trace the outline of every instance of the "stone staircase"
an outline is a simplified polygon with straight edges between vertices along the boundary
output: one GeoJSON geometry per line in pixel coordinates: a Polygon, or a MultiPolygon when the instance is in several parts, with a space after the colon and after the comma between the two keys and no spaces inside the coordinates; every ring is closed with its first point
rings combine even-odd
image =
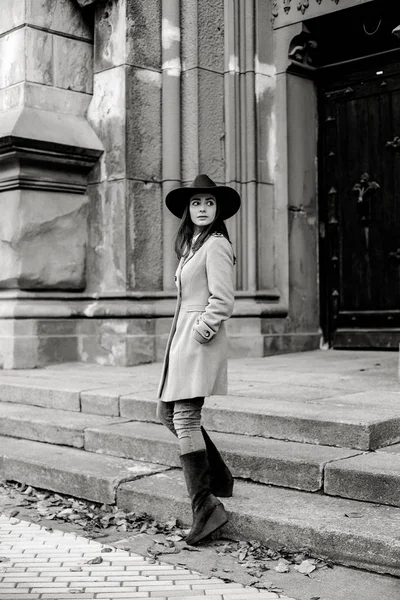
{"type": "MultiPolygon", "coordinates": [[[[353,375],[343,387],[321,389],[319,393],[309,392],[306,398],[293,398],[265,384],[242,397],[241,381],[234,382],[235,396],[208,398],[204,412],[204,423],[237,478],[233,498],[223,500],[231,518],[224,532],[228,536],[244,539],[259,539],[274,546],[309,547],[316,553],[337,562],[400,576],[400,389],[395,378],[386,383],[373,383],[366,378],[364,388],[353,375]]],[[[0,477],[103,503],[117,503],[122,509],[146,511],[161,520],[179,516],[184,523],[190,523],[190,507],[180,469],[176,439],[156,420],[155,379],[149,373],[156,373],[158,367],[136,368],[133,372],[77,368],[10,374],[0,374],[0,477]]],[[[277,369],[273,370],[257,377],[274,380],[277,369]]],[[[281,387],[287,384],[283,369],[281,387]]]]}

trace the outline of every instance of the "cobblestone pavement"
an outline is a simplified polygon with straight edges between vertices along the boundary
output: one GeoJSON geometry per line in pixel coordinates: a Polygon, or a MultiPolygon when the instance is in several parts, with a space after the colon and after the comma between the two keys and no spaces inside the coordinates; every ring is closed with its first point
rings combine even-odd
{"type": "Polygon", "coordinates": [[[179,599],[228,600],[268,600],[272,599],[293,600],[278,593],[259,590],[234,583],[227,583],[217,578],[205,579],[201,574],[182,568],[145,558],[139,555],[110,547],[77,535],[43,528],[38,525],[0,515],[0,600],[60,600],[99,599],[108,600],[146,598],[157,598],[161,600],[179,599]]]}

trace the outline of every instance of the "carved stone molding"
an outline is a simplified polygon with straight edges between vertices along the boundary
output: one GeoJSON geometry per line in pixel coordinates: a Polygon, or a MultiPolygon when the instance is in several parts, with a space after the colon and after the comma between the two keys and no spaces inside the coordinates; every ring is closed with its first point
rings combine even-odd
{"type": "MultiPolygon", "coordinates": [[[[274,0],[272,6],[272,20],[275,20],[283,11],[286,15],[290,12],[292,4],[292,0],[274,0]]],[[[298,0],[297,6],[297,10],[301,12],[304,15],[307,11],[312,3],[314,2],[319,5],[323,3],[332,2],[337,5],[339,4],[340,0],[298,0]]]]}

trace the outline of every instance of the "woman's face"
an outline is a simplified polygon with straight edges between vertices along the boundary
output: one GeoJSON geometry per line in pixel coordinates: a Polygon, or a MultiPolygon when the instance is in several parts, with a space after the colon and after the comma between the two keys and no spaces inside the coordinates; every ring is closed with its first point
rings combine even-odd
{"type": "Polygon", "coordinates": [[[215,219],[217,207],[215,197],[209,193],[200,193],[193,196],[190,200],[189,205],[190,217],[195,226],[195,230],[198,232],[204,227],[210,225],[215,219]]]}

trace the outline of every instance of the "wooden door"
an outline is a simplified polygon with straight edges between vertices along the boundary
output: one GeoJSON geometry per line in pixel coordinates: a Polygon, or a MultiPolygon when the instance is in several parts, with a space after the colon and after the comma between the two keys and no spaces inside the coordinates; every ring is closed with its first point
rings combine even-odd
{"type": "Polygon", "coordinates": [[[365,64],[358,71],[353,64],[346,73],[331,70],[322,77],[320,87],[320,241],[321,309],[324,333],[331,346],[339,348],[371,348],[394,349],[399,347],[400,337],[400,60],[387,64],[376,58],[372,64],[365,64]]]}

